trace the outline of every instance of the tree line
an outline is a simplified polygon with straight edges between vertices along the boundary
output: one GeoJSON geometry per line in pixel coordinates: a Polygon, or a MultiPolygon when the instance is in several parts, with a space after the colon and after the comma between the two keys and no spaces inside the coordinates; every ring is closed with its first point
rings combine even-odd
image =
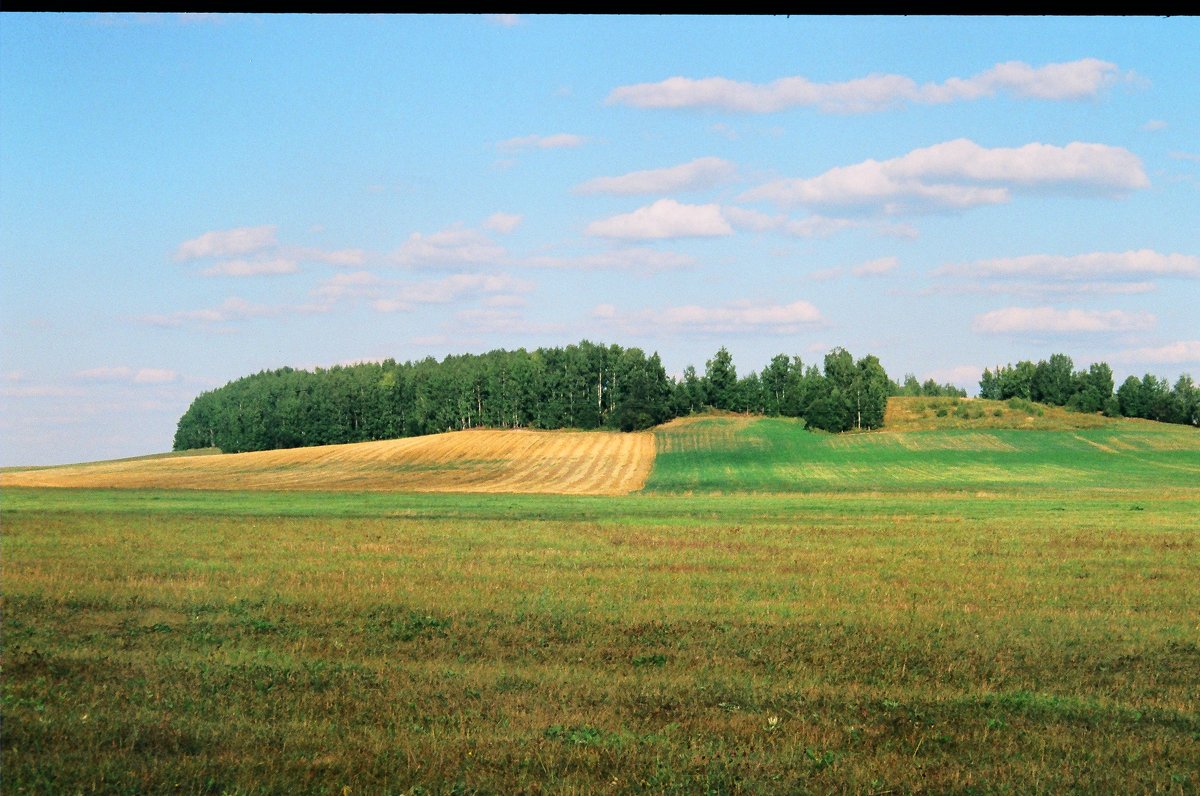
{"type": "Polygon", "coordinates": [[[881,427],[888,396],[915,389],[917,394],[945,394],[954,387],[906,378],[904,387],[892,381],[874,354],[857,359],[841,347],[827,353],[820,368],[796,356],[776,355],[764,369],[739,377],[730,354],[723,346],[706,363],[703,375],[690,365],[679,380],[668,377],[657,353],[647,356],[642,349],[584,342],[560,348],[502,350],[399,363],[394,360],[306,370],[285,367],[244,377],[198,396],[178,422],[174,450],[214,447],[234,452],[389,439],[481,427],[498,428],[641,430],[693,412],[714,409],[801,418],[812,427],[834,432],[881,427]]]}
{"type": "Polygon", "coordinates": [[[1103,362],[1093,363],[1085,370],[1076,371],[1071,357],[1060,353],[1035,363],[1028,360],[984,370],[980,382],[980,397],[1001,400],[1015,397],[1089,413],[1101,412],[1110,417],[1133,417],[1180,424],[1200,425],[1200,389],[1189,374],[1182,374],[1172,387],[1167,380],[1148,373],[1141,378],[1130,376],[1114,391],[1114,377],[1110,366],[1103,362]]]}

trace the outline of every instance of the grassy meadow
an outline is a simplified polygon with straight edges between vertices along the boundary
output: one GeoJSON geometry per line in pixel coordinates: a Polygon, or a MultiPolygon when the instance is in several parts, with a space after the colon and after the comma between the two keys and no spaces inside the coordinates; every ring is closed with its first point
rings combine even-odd
{"type": "Polygon", "coordinates": [[[465,793],[1197,793],[1200,781],[1200,437],[1194,429],[1118,420],[1082,427],[1045,415],[1033,431],[993,414],[958,419],[904,404],[892,431],[834,436],[807,432],[791,421],[716,416],[674,423],[656,432],[657,456],[644,491],[624,496],[18,488],[2,491],[4,793],[465,793]]]}

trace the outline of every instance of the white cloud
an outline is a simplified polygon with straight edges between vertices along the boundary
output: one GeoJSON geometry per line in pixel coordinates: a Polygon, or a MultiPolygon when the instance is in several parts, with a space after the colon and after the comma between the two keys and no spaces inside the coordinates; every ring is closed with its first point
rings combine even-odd
{"type": "Polygon", "coordinates": [[[221,231],[210,231],[180,244],[173,257],[177,261],[181,261],[214,257],[228,257],[248,254],[276,245],[276,225],[254,227],[244,227],[221,231]]]}
{"type": "Polygon", "coordinates": [[[520,215],[501,212],[497,212],[488,217],[484,223],[485,228],[492,230],[501,234],[508,234],[512,232],[519,226],[524,218],[520,215]]]}
{"type": "Polygon", "coordinates": [[[862,207],[896,213],[926,210],[954,210],[1009,201],[1013,191],[1056,190],[1115,196],[1150,185],[1139,158],[1121,147],[1075,142],[1062,147],[1034,142],[1018,148],[984,148],[967,139],[959,139],[916,150],[903,156],[885,161],[868,160],[851,166],[837,167],[810,179],[778,179],[747,191],[740,201],[772,201],[784,205],[862,207]]]}
{"type": "Polygon", "coordinates": [[[1196,154],[1182,151],[1173,151],[1169,153],[1169,157],[1176,160],[1181,160],[1195,162],[1200,162],[1200,154],[1196,154]]]}
{"type": "Polygon", "coordinates": [[[988,312],[975,317],[972,326],[973,331],[983,333],[1035,333],[1039,332],[1056,333],[1098,333],[1143,330],[1152,328],[1156,321],[1156,317],[1148,313],[1135,313],[1118,310],[1101,311],[1097,310],[1062,309],[1046,306],[1033,308],[1009,307],[988,312]]]}
{"type": "Polygon", "coordinates": [[[924,380],[932,379],[939,384],[951,384],[967,387],[977,385],[982,374],[982,367],[975,365],[961,365],[950,368],[935,369],[928,371],[924,374],[924,380]]]}
{"type": "Polygon", "coordinates": [[[534,287],[532,283],[503,274],[477,274],[471,273],[455,274],[439,279],[410,282],[399,280],[386,280],[371,272],[360,271],[349,273],[339,273],[326,280],[313,291],[313,295],[327,308],[335,302],[346,300],[370,300],[372,308],[382,312],[409,311],[417,305],[451,303],[482,297],[507,294],[510,307],[520,299],[516,294],[531,292],[534,287]]]}
{"type": "Polygon", "coordinates": [[[1120,75],[1117,66],[1092,57],[1071,62],[1051,64],[1036,68],[1022,62],[1001,63],[968,79],[953,77],[941,83],[920,85],[909,77],[891,74],[874,74],[843,82],[817,83],[800,76],[782,78],[765,84],[742,82],[720,77],[694,79],[676,76],[659,82],[622,86],[613,90],[607,99],[608,104],[623,104],[644,108],[716,108],[729,111],[755,113],[774,113],[793,107],[810,106],[827,113],[868,113],[901,106],[907,103],[934,104],[973,100],[1008,93],[1018,97],[1048,100],[1074,100],[1097,96],[1102,90],[1116,82],[1120,75]]]}
{"type": "Polygon", "coordinates": [[[438,266],[493,263],[505,257],[505,249],[477,230],[457,226],[426,235],[415,231],[393,254],[394,261],[407,267],[438,266]]]}
{"type": "Polygon", "coordinates": [[[485,14],[485,18],[494,24],[503,27],[512,27],[521,24],[522,20],[520,14],[485,14]]]}
{"type": "Polygon", "coordinates": [[[860,277],[872,277],[885,275],[898,268],[899,262],[897,257],[892,256],[877,259],[865,262],[853,267],[850,272],[855,276],[860,277]]]}
{"type": "Polygon", "coordinates": [[[681,165],[664,168],[631,172],[620,176],[595,178],[575,187],[575,192],[584,194],[599,193],[625,195],[650,194],[664,194],[708,189],[734,179],[736,175],[736,167],[730,162],[714,157],[703,157],[681,165]]]}
{"type": "Polygon", "coordinates": [[[507,307],[512,308],[528,306],[529,302],[525,296],[509,294],[499,294],[490,296],[483,300],[484,306],[496,308],[500,308],[507,307]]]}
{"type": "Polygon", "coordinates": [[[365,259],[365,254],[363,250],[358,248],[350,248],[332,251],[302,247],[286,247],[283,251],[286,256],[295,260],[319,262],[339,266],[352,266],[361,265],[365,259]]]}
{"type": "Polygon", "coordinates": [[[127,366],[118,366],[114,367],[100,367],[83,370],[75,374],[77,378],[95,381],[120,381],[144,384],[164,383],[175,381],[179,375],[174,370],[150,368],[141,368],[136,370],[127,366]]]}
{"type": "Polygon", "coordinates": [[[820,269],[806,273],[806,278],[811,281],[815,281],[819,282],[830,281],[841,277],[843,273],[842,267],[830,267],[832,268],[820,269]]]}
{"type": "Polygon", "coordinates": [[[480,334],[558,334],[565,331],[565,327],[559,324],[528,322],[521,313],[512,310],[496,309],[468,309],[455,313],[456,329],[465,327],[468,332],[480,334]]]}
{"type": "Polygon", "coordinates": [[[508,139],[496,144],[497,148],[506,151],[513,151],[527,149],[543,149],[572,148],[580,146],[586,142],[586,138],[575,134],[560,133],[545,136],[534,134],[508,139]]]}
{"type": "Polygon", "coordinates": [[[936,270],[934,274],[972,277],[1025,277],[1067,279],[1094,279],[1100,277],[1200,277],[1200,256],[1176,253],[1164,254],[1148,249],[1120,252],[1097,252],[1066,256],[1060,255],[1038,254],[1009,258],[998,258],[946,265],[936,270]]]}
{"type": "Polygon", "coordinates": [[[403,286],[401,290],[401,298],[406,301],[417,303],[447,303],[482,294],[511,293],[530,292],[533,288],[532,283],[505,275],[475,274],[456,274],[442,279],[413,283],[403,286]]]}
{"type": "Polygon", "coordinates": [[[679,334],[751,333],[769,335],[792,334],[813,328],[823,323],[823,318],[817,307],[806,301],[796,301],[788,304],[756,303],[746,300],[739,300],[716,306],[686,305],[622,314],[610,305],[599,305],[591,311],[593,317],[609,321],[630,333],[664,332],[679,334]]]}
{"type": "Polygon", "coordinates": [[[1100,295],[1135,295],[1153,292],[1158,288],[1154,282],[1109,282],[1103,281],[1089,282],[1077,281],[1055,282],[1044,282],[1004,280],[990,282],[949,285],[940,285],[918,292],[923,295],[934,294],[974,294],[1017,295],[1031,297],[1057,297],[1100,295]]]}
{"type": "Polygon", "coordinates": [[[203,270],[202,274],[208,276],[239,276],[276,275],[295,273],[299,270],[295,261],[283,258],[276,258],[268,260],[247,260],[241,259],[223,261],[203,270]]]}
{"type": "Polygon", "coordinates": [[[375,274],[368,271],[358,271],[356,272],[338,273],[323,282],[313,290],[313,295],[326,300],[335,301],[347,298],[361,297],[369,294],[384,282],[375,274]]]}
{"type": "Polygon", "coordinates": [[[76,373],[76,377],[89,380],[99,380],[103,381],[114,380],[125,380],[131,377],[134,371],[131,368],[124,366],[116,367],[100,367],[83,370],[76,373]]]}
{"type": "Polygon", "coordinates": [[[662,199],[652,204],[629,213],[593,222],[586,228],[585,233],[590,236],[624,239],[662,239],[688,237],[709,237],[731,235],[733,230],[728,221],[722,216],[721,209],[717,204],[695,205],[682,204],[672,199],[662,199]]]}
{"type": "Polygon", "coordinates": [[[646,272],[688,268],[694,266],[696,262],[693,257],[681,253],[637,247],[631,247],[572,257],[550,256],[535,256],[522,261],[522,265],[535,268],[595,270],[630,270],[646,272]]]}
{"type": "Polygon", "coordinates": [[[1119,353],[1112,358],[1116,361],[1131,363],[1173,364],[1200,363],[1200,340],[1179,341],[1156,347],[1149,347],[1126,350],[1119,353]]]}
{"type": "Polygon", "coordinates": [[[1164,130],[1168,128],[1168,124],[1166,121],[1157,119],[1152,119],[1143,124],[1140,129],[1147,132],[1156,132],[1164,130]]]}
{"type": "Polygon", "coordinates": [[[223,323],[279,314],[283,308],[252,304],[238,297],[230,297],[216,307],[181,311],[168,314],[156,314],[144,316],[140,320],[151,325],[166,327],[175,327],[187,322],[197,322],[207,324],[223,323]]]}
{"type": "Polygon", "coordinates": [[[141,368],[134,374],[133,381],[140,384],[165,383],[175,381],[177,377],[176,371],[167,369],[141,368]]]}

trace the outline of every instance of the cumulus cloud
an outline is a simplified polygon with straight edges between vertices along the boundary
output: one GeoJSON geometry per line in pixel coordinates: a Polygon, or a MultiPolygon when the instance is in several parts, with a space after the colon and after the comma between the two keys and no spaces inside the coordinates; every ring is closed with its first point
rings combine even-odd
{"type": "Polygon", "coordinates": [[[861,277],[872,277],[885,275],[895,270],[898,266],[899,262],[897,257],[892,256],[871,260],[852,267],[851,272],[854,276],[861,277]]]}
{"type": "Polygon", "coordinates": [[[973,331],[983,333],[1099,333],[1144,330],[1154,327],[1156,317],[1148,313],[1137,313],[1118,310],[1098,310],[1060,309],[1048,306],[1031,308],[1019,307],[1010,307],[987,312],[976,317],[972,324],[973,331]]]}
{"type": "Polygon", "coordinates": [[[1018,97],[1046,100],[1077,100],[1096,96],[1120,78],[1118,66],[1092,57],[1079,60],[1036,67],[1022,62],[1004,62],[969,78],[952,77],[941,83],[920,84],[905,75],[875,74],[843,82],[815,82],[801,76],[786,77],[767,83],[742,82],[720,77],[694,79],[677,76],[658,82],[616,87],[607,97],[608,104],[622,104],[643,108],[708,108],[747,113],[773,113],[796,107],[814,107],[823,112],[852,114],[874,112],[909,104],[940,104],[981,99],[1003,93],[1018,97]]]}
{"type": "Polygon", "coordinates": [[[1115,361],[1133,363],[1174,364],[1200,363],[1200,340],[1179,341],[1156,347],[1148,347],[1125,350],[1112,357],[1115,361]]]}
{"type": "Polygon", "coordinates": [[[299,269],[295,261],[283,258],[265,260],[246,260],[242,259],[222,261],[200,272],[207,276],[240,276],[275,275],[295,273],[299,269]]]}
{"type": "Polygon", "coordinates": [[[567,270],[629,270],[647,272],[687,268],[695,265],[695,258],[681,253],[638,247],[630,247],[577,256],[536,256],[525,259],[521,264],[528,267],[567,270]]]}
{"type": "Polygon", "coordinates": [[[485,228],[492,230],[501,234],[508,234],[512,232],[519,226],[524,218],[520,215],[501,212],[497,212],[488,217],[484,223],[485,228]]]}
{"type": "Polygon", "coordinates": [[[662,199],[652,204],[629,213],[593,222],[586,228],[585,233],[590,236],[634,240],[724,236],[733,234],[733,230],[717,204],[695,205],[682,204],[672,199],[662,199]]]}
{"type": "Polygon", "coordinates": [[[623,195],[658,194],[705,190],[730,181],[736,177],[736,167],[732,163],[716,157],[703,157],[681,165],[664,168],[631,172],[620,176],[594,178],[576,187],[574,192],[586,194],[598,193],[623,195]]]}
{"type": "Polygon", "coordinates": [[[572,148],[580,146],[586,142],[586,138],[575,134],[560,133],[545,136],[535,134],[507,139],[496,144],[497,148],[504,151],[514,151],[528,149],[545,149],[572,148]]]}
{"type": "Polygon", "coordinates": [[[926,210],[958,210],[1010,201],[1013,191],[1066,191],[1105,195],[1120,195],[1150,185],[1139,158],[1124,148],[1098,144],[1075,142],[1062,147],[1034,142],[1018,148],[985,148],[965,138],[914,150],[903,156],[885,161],[868,160],[851,166],[838,167],[812,178],[774,180],[742,194],[741,201],[771,201],[785,206],[844,207],[874,208],[890,214],[926,210]]]}
{"type": "Polygon", "coordinates": [[[221,231],[210,231],[180,244],[173,257],[177,261],[183,261],[213,257],[230,257],[253,253],[276,245],[276,225],[254,227],[244,227],[221,231]]]}
{"type": "Polygon", "coordinates": [[[436,266],[454,266],[466,264],[482,264],[495,262],[505,257],[505,249],[479,231],[459,226],[428,234],[414,232],[393,254],[393,260],[398,264],[409,267],[436,266]]]}
{"type": "Polygon", "coordinates": [[[1110,277],[1200,277],[1200,256],[1176,253],[1166,254],[1148,249],[1120,252],[1096,252],[1074,255],[1037,254],[1008,258],[996,258],[946,265],[936,270],[934,274],[971,277],[1026,277],[1074,280],[1110,277]]]}

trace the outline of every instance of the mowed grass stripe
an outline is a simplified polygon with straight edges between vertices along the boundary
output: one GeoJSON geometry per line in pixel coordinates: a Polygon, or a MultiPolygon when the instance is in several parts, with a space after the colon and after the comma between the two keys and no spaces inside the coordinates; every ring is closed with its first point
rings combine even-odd
{"type": "MultiPolygon", "coordinates": [[[[1014,420],[1016,427],[961,428],[965,420],[956,417],[941,429],[897,421],[904,431],[881,431],[835,435],[805,430],[800,422],[781,418],[708,418],[701,422],[669,424],[656,430],[658,453],[646,490],[653,493],[805,493],[829,491],[1023,488],[1065,487],[1111,489],[1118,485],[1141,488],[1194,487],[1200,483],[1200,432],[1189,427],[1087,416],[1074,423],[1051,409],[1042,428],[1030,431],[1014,420]]],[[[901,405],[912,399],[891,399],[901,405]]]]}

